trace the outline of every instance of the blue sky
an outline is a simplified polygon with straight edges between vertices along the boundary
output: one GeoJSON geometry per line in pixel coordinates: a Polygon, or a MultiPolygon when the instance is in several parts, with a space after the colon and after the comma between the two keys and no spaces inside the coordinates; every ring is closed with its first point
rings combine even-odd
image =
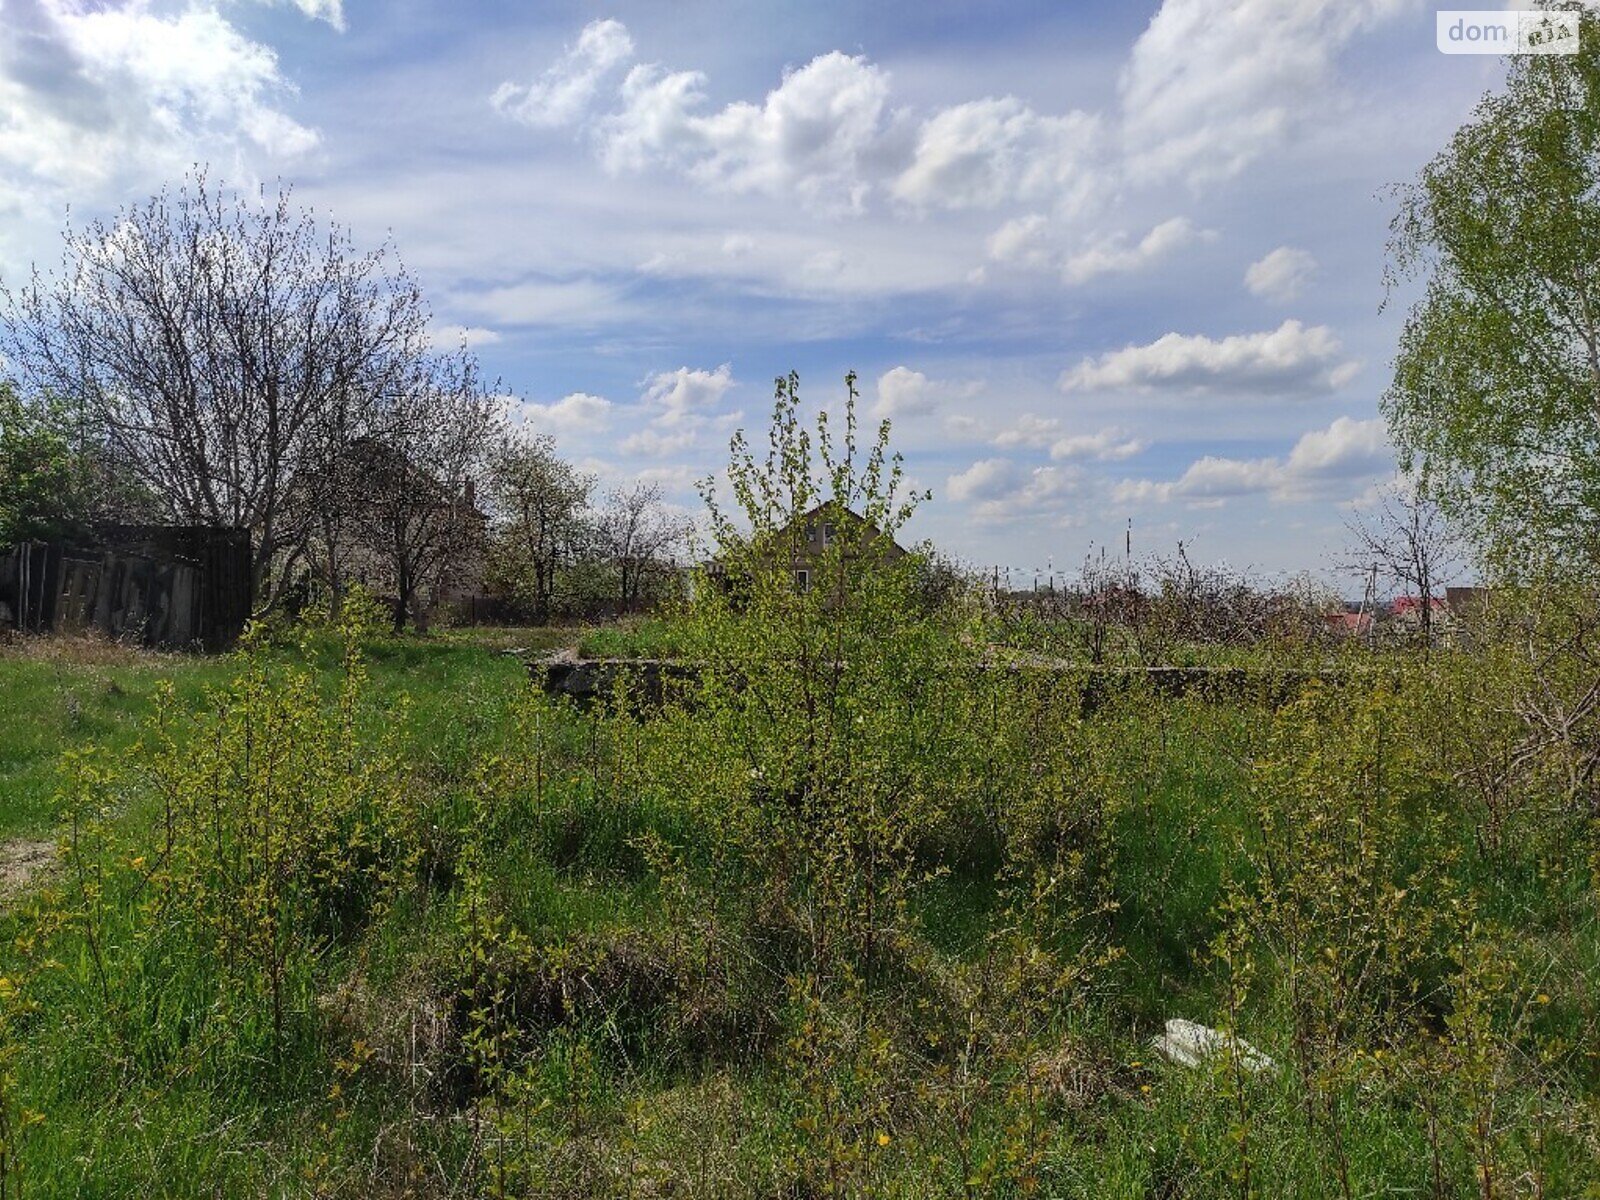
{"type": "Polygon", "coordinates": [[[431,299],[442,341],[464,335],[519,401],[516,418],[554,435],[563,452],[609,482],[647,475],[691,507],[694,480],[723,464],[731,430],[762,423],[775,375],[797,369],[809,403],[837,404],[846,369],[859,373],[867,416],[889,415],[911,478],[934,493],[910,530],[979,565],[1068,572],[1132,523],[1135,552],[1170,551],[1181,538],[1196,557],[1265,572],[1326,571],[1339,556],[1346,516],[1394,471],[1376,409],[1409,293],[1382,302],[1390,185],[1411,178],[1504,73],[1496,59],[1439,55],[1432,7],[1405,0],[1170,0],[1160,3],[440,3],[0,0],[0,274],[55,257],[61,220],[109,213],[198,162],[243,185],[280,177],[370,243],[390,232],[431,299]]]}

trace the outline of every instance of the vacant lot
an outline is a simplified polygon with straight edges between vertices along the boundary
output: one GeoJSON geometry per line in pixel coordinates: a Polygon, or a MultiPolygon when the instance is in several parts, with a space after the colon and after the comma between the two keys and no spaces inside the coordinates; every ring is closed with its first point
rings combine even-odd
{"type": "Polygon", "coordinates": [[[225,660],[141,655],[90,644],[27,643],[0,656],[0,831],[12,849],[0,1021],[5,1180],[28,1195],[1170,1195],[1576,1195],[1597,1182],[1595,837],[1586,800],[1556,770],[1575,746],[1542,748],[1525,774],[1490,778],[1522,735],[1502,700],[1530,682],[1510,660],[1400,657],[1339,689],[1314,685],[1284,709],[1125,692],[1085,717],[1076,678],[976,669],[1005,638],[947,614],[921,617],[890,596],[870,622],[808,604],[778,623],[732,613],[588,639],[591,648],[666,644],[709,665],[693,703],[645,713],[621,701],[581,712],[534,695],[507,643],[537,651],[580,641],[567,631],[389,640],[351,631],[296,635],[225,660]],[[1166,1063],[1148,1043],[1175,1016],[1234,1033],[1271,1057],[1269,1067],[1227,1038],[1195,1068],[1166,1063]],[[69,848],[46,864],[41,839],[69,848]]]}

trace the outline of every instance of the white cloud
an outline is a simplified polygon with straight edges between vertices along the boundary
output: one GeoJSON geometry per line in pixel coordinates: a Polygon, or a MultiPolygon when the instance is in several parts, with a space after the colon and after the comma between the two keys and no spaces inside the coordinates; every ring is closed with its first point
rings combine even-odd
{"type": "MultiPolygon", "coordinates": [[[[1198,228],[1188,217],[1175,217],[1157,224],[1136,241],[1120,230],[1092,241],[1082,250],[1069,254],[1062,249],[1052,231],[1051,222],[1044,214],[1032,213],[1006,221],[985,241],[988,260],[1035,270],[1058,270],[1066,284],[1080,285],[1109,274],[1123,274],[1137,272],[1193,243],[1215,239],[1215,232],[1198,228]]],[[[980,267],[973,280],[981,283],[985,273],[980,267]]]]}
{"type": "Polygon", "coordinates": [[[452,307],[480,315],[499,325],[533,325],[592,326],[625,314],[628,310],[619,287],[591,278],[563,280],[533,278],[517,283],[458,293],[452,298],[452,307]]]}
{"type": "Polygon", "coordinates": [[[673,254],[658,251],[639,263],[636,268],[639,273],[648,275],[671,276],[679,274],[686,268],[687,263],[681,254],[673,254]]]}
{"type": "Polygon", "coordinates": [[[1174,484],[1138,479],[1120,480],[1113,486],[1109,494],[1110,502],[1117,505],[1135,505],[1139,506],[1165,504],[1172,498],[1174,484]]]}
{"type": "MultiPolygon", "coordinates": [[[[700,176],[727,183],[733,190],[775,191],[792,184],[813,192],[833,187],[858,192],[863,159],[872,153],[888,91],[888,75],[865,59],[832,52],[787,75],[780,87],[770,92],[761,106],[745,103],[731,104],[705,122],[704,130],[714,153],[696,169],[700,176]]],[[[859,204],[859,196],[852,196],[852,206],[859,204]]]]}
{"type": "Polygon", "coordinates": [[[835,247],[829,247],[817,251],[809,256],[801,266],[802,273],[809,277],[825,281],[836,278],[843,273],[847,265],[847,261],[842,251],[835,247]]]}
{"type": "Polygon", "coordinates": [[[1006,458],[990,458],[975,462],[966,470],[947,478],[946,486],[950,499],[971,505],[972,518],[982,524],[1001,524],[1027,517],[1066,519],[1070,523],[1076,519],[1071,506],[1082,494],[1082,479],[1074,469],[1050,466],[1026,469],[1006,458]]]}
{"type": "Polygon", "coordinates": [[[1073,435],[1056,440],[1050,445],[1050,457],[1058,461],[1087,458],[1099,461],[1121,461],[1142,453],[1149,446],[1147,441],[1127,435],[1123,430],[1113,427],[1090,434],[1073,435]]]}
{"type": "Polygon", "coordinates": [[[529,85],[502,84],[492,101],[504,114],[531,124],[583,124],[603,165],[615,174],[662,167],[679,172],[710,190],[737,194],[790,195],[823,210],[861,212],[876,191],[919,210],[989,208],[1008,203],[1049,203],[1057,212],[1072,216],[1107,193],[1109,182],[1101,117],[1081,111],[1042,114],[1014,96],[988,97],[932,110],[919,121],[909,109],[890,108],[890,74],[865,57],[831,50],[788,72],[760,102],[738,100],[716,109],[707,98],[708,77],[699,70],[674,70],[657,63],[637,63],[623,77],[614,105],[602,112],[596,98],[605,73],[632,55],[632,42],[620,22],[596,22],[540,79],[529,85]],[[601,28],[611,31],[605,39],[589,36],[601,28]]]}
{"type": "Polygon", "coordinates": [[[997,262],[1014,263],[1030,267],[1044,267],[1050,264],[1054,257],[1047,232],[1048,218],[1042,214],[1035,213],[1011,219],[998,228],[987,240],[987,252],[990,259],[997,262]]]}
{"type": "Polygon", "coordinates": [[[892,195],[919,208],[992,208],[1004,202],[1049,199],[1062,213],[1077,213],[1101,192],[1104,180],[1095,160],[1100,151],[1101,124],[1097,116],[1077,111],[1058,116],[1040,114],[1013,96],[990,97],[945,108],[922,122],[911,163],[892,184],[892,195]]]}
{"type": "Polygon", "coordinates": [[[657,163],[686,167],[702,149],[703,142],[693,122],[693,110],[703,105],[705,76],[699,71],[668,72],[656,64],[640,64],[630,69],[621,86],[622,108],[598,121],[596,130],[601,161],[611,172],[640,171],[657,163]]]}
{"type": "Polygon", "coordinates": [[[947,400],[968,399],[980,393],[983,385],[979,381],[957,382],[931,380],[924,374],[901,365],[886,372],[878,379],[874,416],[894,418],[929,414],[947,400]]]}
{"type": "Polygon", "coordinates": [[[499,343],[503,336],[497,331],[482,327],[472,327],[456,324],[441,326],[433,329],[430,335],[430,343],[435,349],[450,350],[464,346],[469,349],[499,343]]]}
{"type": "Polygon", "coordinates": [[[1001,448],[1010,448],[1022,446],[1041,448],[1050,444],[1058,438],[1061,422],[1055,418],[1042,417],[1033,413],[1024,413],[1013,424],[994,436],[992,444],[1001,448]]]}
{"type": "Polygon", "coordinates": [[[1066,260],[1063,270],[1063,277],[1068,284],[1082,284],[1102,275],[1137,271],[1193,242],[1215,236],[1209,232],[1197,229],[1187,217],[1176,217],[1156,225],[1139,242],[1129,245],[1125,235],[1119,234],[1066,260]]]}
{"type": "Polygon", "coordinates": [[[688,427],[667,431],[651,427],[635,431],[622,441],[621,448],[624,453],[651,458],[663,458],[684,453],[697,447],[700,440],[701,429],[688,427]]]}
{"type": "Polygon", "coordinates": [[[1339,417],[1327,429],[1307,432],[1297,441],[1287,460],[1287,471],[1299,478],[1327,478],[1363,474],[1390,462],[1392,455],[1382,419],[1355,420],[1349,417],[1339,417]]]}
{"type": "Polygon", "coordinates": [[[201,162],[214,164],[213,182],[235,184],[248,191],[253,182],[308,157],[319,146],[319,132],[290,115],[296,92],[271,49],[241,33],[209,0],[196,0],[177,11],[136,0],[90,4],[67,0],[4,0],[0,7],[0,272],[10,275],[56,253],[64,211],[102,217],[110,205],[148,194],[201,162]]]}
{"type": "MultiPolygon", "coordinates": [[[[347,28],[343,8],[343,0],[288,0],[310,20],[323,20],[334,29],[342,32],[347,28]]],[[[264,0],[268,3],[277,4],[282,0],[264,0]]]]}
{"type": "Polygon", "coordinates": [[[492,95],[490,101],[495,109],[512,118],[530,126],[557,127],[574,123],[587,113],[602,79],[611,71],[633,56],[634,46],[624,24],[613,19],[591,21],[582,31],[576,43],[566,48],[562,56],[537,79],[526,85],[505,81],[492,95]]]}
{"type": "Polygon", "coordinates": [[[518,415],[524,422],[541,431],[555,433],[600,432],[609,426],[612,403],[603,397],[576,391],[550,404],[524,402],[518,406],[518,415]]]}
{"type": "Polygon", "coordinates": [[[1208,455],[1198,460],[1189,467],[1179,481],[1178,494],[1192,500],[1223,499],[1272,489],[1281,485],[1283,474],[1280,464],[1275,459],[1243,460],[1208,455]]]}
{"type": "Polygon", "coordinates": [[[647,484],[657,484],[670,493],[694,495],[697,485],[707,472],[681,464],[643,468],[633,476],[620,480],[625,484],[634,480],[647,484]]]}
{"type": "Polygon", "coordinates": [[[1352,378],[1359,365],[1341,357],[1340,342],[1326,326],[1307,327],[1297,320],[1287,320],[1276,330],[1212,339],[1204,336],[1170,333],[1147,345],[1131,345],[1083,362],[1061,374],[1060,387],[1067,391],[1101,390],[1168,391],[1191,394],[1244,393],[1261,395],[1326,393],[1337,389],[1352,378]]]}
{"type": "Polygon", "coordinates": [[[171,16],[153,13],[142,4],[88,7],[57,0],[10,0],[0,30],[0,201],[52,204],[67,197],[84,204],[93,192],[124,176],[145,180],[177,175],[197,160],[249,147],[281,160],[303,155],[318,144],[318,135],[276,106],[293,94],[271,49],[244,36],[217,11],[197,4],[171,16]]]}
{"type": "Polygon", "coordinates": [[[735,386],[730,364],[723,364],[713,371],[686,367],[654,373],[643,381],[640,410],[651,414],[647,425],[628,436],[621,444],[623,452],[654,458],[663,458],[705,448],[707,435],[727,431],[741,418],[740,412],[717,412],[726,394],[735,386]]]}
{"type": "Polygon", "coordinates": [[[658,420],[663,423],[676,423],[685,418],[715,407],[734,385],[730,364],[725,363],[711,371],[681,367],[676,370],[655,373],[646,380],[642,397],[643,402],[660,410],[658,420]]]}
{"type": "Polygon", "coordinates": [[[273,153],[296,154],[316,144],[316,135],[262,101],[270,92],[287,89],[271,50],[244,37],[215,11],[195,7],[168,19],[152,15],[139,7],[79,11],[64,7],[53,10],[57,29],[89,78],[101,81],[120,103],[127,103],[124,87],[131,89],[144,117],[159,131],[178,137],[197,126],[245,134],[273,153]]]}
{"type": "Polygon", "coordinates": [[[1308,431],[1298,439],[1285,458],[1236,459],[1209,454],[1195,461],[1174,481],[1124,480],[1113,489],[1112,500],[1119,503],[1162,504],[1177,500],[1196,506],[1213,506],[1234,498],[1264,493],[1281,502],[1332,500],[1355,484],[1393,472],[1394,463],[1382,420],[1339,417],[1326,429],[1308,431]]]}
{"type": "Polygon", "coordinates": [[[1305,115],[1326,104],[1323,91],[1337,55],[1358,36],[1419,5],[1418,0],[1165,0],[1135,45],[1121,79],[1124,136],[1134,175],[1152,180],[1183,176],[1193,183],[1228,178],[1289,137],[1305,115]]]}
{"type": "Polygon", "coordinates": [[[655,65],[636,65],[623,81],[621,108],[598,123],[601,159],[611,170],[639,170],[654,164],[669,165],[712,189],[777,195],[791,190],[826,207],[860,208],[868,188],[869,162],[877,152],[888,85],[887,74],[864,58],[834,51],[820,56],[786,76],[761,104],[739,101],[705,114],[704,75],[696,71],[669,72],[655,65]]]}
{"type": "Polygon", "coordinates": [[[294,0],[298,8],[309,18],[323,20],[339,31],[343,31],[346,27],[342,4],[342,0],[294,0]]]}
{"type": "Polygon", "coordinates": [[[949,477],[945,483],[950,497],[959,502],[990,500],[1012,494],[1019,488],[1023,473],[1018,465],[1010,459],[996,457],[977,461],[964,471],[949,477]]]}
{"type": "Polygon", "coordinates": [[[1286,246],[1280,246],[1249,266],[1244,277],[1245,286],[1252,294],[1282,303],[1290,302],[1299,296],[1316,268],[1316,260],[1308,251],[1286,246]]]}
{"type": "Polygon", "coordinates": [[[1061,435],[1061,421],[1055,418],[1041,417],[1033,413],[1025,413],[1010,426],[1003,430],[992,439],[992,444],[1001,448],[1028,447],[1038,449],[1049,447],[1051,459],[1059,461],[1090,459],[1098,461],[1121,461],[1143,452],[1149,446],[1146,441],[1133,437],[1118,427],[1108,427],[1091,434],[1061,435]]]}

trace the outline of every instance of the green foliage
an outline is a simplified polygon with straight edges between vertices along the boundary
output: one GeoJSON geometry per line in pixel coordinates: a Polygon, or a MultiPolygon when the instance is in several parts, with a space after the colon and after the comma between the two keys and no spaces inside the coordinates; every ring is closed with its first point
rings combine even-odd
{"type": "MultiPolygon", "coordinates": [[[[573,562],[589,535],[585,512],[595,480],[556,455],[553,441],[545,435],[508,441],[491,458],[488,497],[494,516],[487,554],[486,577],[490,588],[526,613],[536,623],[543,623],[557,613],[562,574],[573,562]]],[[[583,580],[571,580],[582,590],[583,580]]]]}
{"type": "Polygon", "coordinates": [[[685,653],[685,640],[683,628],[679,622],[660,618],[645,618],[601,626],[585,634],[578,642],[578,652],[583,658],[666,659],[682,658],[685,653]]]}
{"type": "Polygon", "coordinates": [[[337,707],[325,709],[308,674],[275,674],[254,663],[216,707],[216,725],[180,756],[172,742],[156,752],[162,768],[153,781],[163,804],[162,868],[151,880],[156,896],[154,919],[180,921],[246,997],[269,999],[275,1047],[282,1042],[295,977],[322,946],[354,934],[416,862],[393,762],[382,746],[361,739],[356,722],[365,669],[351,649],[337,707]]]}
{"type": "Polygon", "coordinates": [[[331,634],[363,643],[375,641],[391,635],[393,628],[392,617],[388,606],[369,588],[359,583],[345,586],[339,596],[336,608],[319,604],[311,604],[301,614],[297,624],[301,635],[319,636],[331,634]]]}
{"type": "Polygon", "coordinates": [[[0,547],[31,539],[49,539],[77,532],[88,515],[88,484],[86,463],[70,441],[68,414],[64,406],[46,399],[24,402],[11,385],[0,380],[0,547]]]}
{"type": "Polygon", "coordinates": [[[1322,1167],[1345,1196],[1358,1190],[1349,1142],[1348,1111],[1358,1103],[1366,1056],[1406,1038],[1421,1019],[1440,965],[1435,961],[1457,901],[1449,875],[1454,849],[1437,827],[1442,813],[1412,807],[1417,778],[1401,728],[1398,699],[1384,689],[1352,685],[1335,693],[1316,686],[1280,714],[1257,770],[1259,839],[1252,851],[1253,887],[1231,904],[1231,917],[1250,932],[1228,949],[1229,967],[1247,973],[1234,986],[1244,989],[1265,957],[1288,1023],[1293,1061],[1305,1094],[1307,1120],[1326,1151],[1322,1167]]]}
{"type": "Polygon", "coordinates": [[[22,1106],[18,1097],[19,1082],[17,1065],[23,1049],[19,1034],[38,1007],[30,994],[28,975],[13,968],[11,975],[0,975],[0,1198],[10,1200],[23,1194],[23,1163],[19,1146],[29,1127],[42,1121],[41,1114],[22,1106]]]}
{"type": "Polygon", "coordinates": [[[1600,405],[1600,340],[1590,278],[1600,250],[1600,23],[1580,4],[1562,4],[1581,13],[1581,46],[1576,54],[1514,56],[1505,91],[1485,97],[1471,120],[1404,194],[1394,225],[1393,263],[1400,275],[1422,274],[1427,292],[1407,317],[1384,410],[1405,466],[1422,474],[1453,519],[1474,532],[1504,570],[1517,575],[1551,562],[1592,565],[1598,549],[1593,534],[1600,497],[1595,413],[1600,405]]]}
{"type": "Polygon", "coordinates": [[[304,657],[339,657],[347,645],[359,645],[369,649],[398,641],[402,632],[395,629],[392,604],[383,601],[367,586],[356,582],[342,588],[335,601],[320,584],[309,589],[306,602],[295,613],[282,605],[250,620],[239,641],[239,648],[247,652],[295,652],[304,657]]]}
{"type": "MultiPolygon", "coordinates": [[[[137,741],[90,696],[51,736],[81,746],[60,774],[63,857],[0,922],[0,1133],[10,1175],[38,1194],[629,1196],[1578,1196],[1599,1187],[1600,903],[1593,779],[1600,754],[1592,594],[1555,588],[1509,598],[1424,658],[1396,647],[1307,680],[1280,644],[1254,648],[1268,684],[1167,698],[1133,675],[1044,664],[1004,648],[1015,627],[962,590],[939,605],[918,599],[919,565],[849,523],[845,506],[892,532],[906,511],[885,439],[858,447],[849,396],[834,428],[804,429],[792,378],[781,383],[768,456],[735,445],[736,512],[720,517],[722,585],[709,572],[670,620],[608,631],[623,652],[668,646],[702,673],[655,695],[627,680],[585,710],[527,689],[522,666],[462,639],[368,639],[356,605],[343,625],[261,642],[227,664],[231,684],[201,688],[218,667],[181,659],[137,741]],[[1247,1040],[1273,1060],[1264,1070],[1233,1041],[1194,1068],[1156,1058],[1148,1038],[1178,1015],[1247,1040]],[[795,513],[853,530],[823,546],[796,533],[795,513]]],[[[42,708],[41,680],[0,657],[42,708]]]]}
{"type": "Polygon", "coordinates": [[[66,802],[72,829],[65,861],[67,913],[84,938],[103,1011],[117,1045],[177,1031],[140,1029],[135,1015],[149,960],[175,957],[188,971],[201,967],[207,991],[241,1033],[256,1029],[276,1060],[310,1006],[316,958],[374,919],[416,860],[393,756],[357,724],[366,671],[352,645],[347,651],[338,697],[326,702],[309,672],[275,668],[260,656],[250,661],[226,691],[214,694],[202,727],[190,729],[169,688],[159,694],[153,727],[134,755],[146,763],[136,779],[91,754],[73,762],[66,802]],[[110,822],[124,789],[136,783],[160,804],[154,828],[129,846],[110,822]],[[137,902],[133,929],[114,930],[118,903],[137,902]]]}

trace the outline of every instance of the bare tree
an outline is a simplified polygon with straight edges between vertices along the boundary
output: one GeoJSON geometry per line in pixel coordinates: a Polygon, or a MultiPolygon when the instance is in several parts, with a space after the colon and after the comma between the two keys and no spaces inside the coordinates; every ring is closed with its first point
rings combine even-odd
{"type": "Polygon", "coordinates": [[[670,565],[676,551],[687,543],[693,525],[686,516],[672,512],[664,505],[660,485],[638,481],[629,487],[611,489],[595,519],[599,546],[618,571],[619,601],[623,612],[636,604],[648,579],[670,565]]]}
{"type": "Polygon", "coordinates": [[[1351,544],[1346,554],[1345,568],[1409,594],[1415,592],[1419,605],[1419,631],[1425,651],[1433,646],[1433,612],[1436,593],[1447,584],[1461,563],[1462,546],[1438,507],[1421,490],[1398,485],[1383,492],[1374,510],[1346,521],[1351,544]]]}
{"type": "Polygon", "coordinates": [[[535,621],[547,621],[553,611],[557,574],[588,540],[587,504],[595,480],[556,455],[553,439],[545,435],[521,435],[507,439],[495,452],[489,474],[489,495],[494,523],[490,568],[500,588],[526,607],[535,621]]]}
{"type": "Polygon", "coordinates": [[[14,289],[0,285],[0,349],[31,385],[76,400],[119,456],[176,521],[249,528],[253,536],[258,604],[271,606],[319,510],[314,493],[363,421],[364,406],[387,391],[424,344],[426,315],[417,289],[389,246],[358,253],[346,231],[295,205],[285,187],[257,202],[211,184],[201,171],[178,187],[78,231],[67,229],[62,267],[14,289]],[[302,503],[285,502],[298,485],[302,503]]]}
{"type": "Polygon", "coordinates": [[[1085,618],[1080,622],[1064,622],[1070,628],[1081,628],[1086,638],[1086,648],[1093,663],[1101,665],[1113,651],[1123,648],[1114,645],[1113,637],[1129,645],[1144,646],[1142,632],[1148,625],[1150,602],[1144,592],[1130,553],[1120,559],[1108,558],[1102,546],[1099,555],[1086,556],[1075,593],[1061,597],[1059,604],[1052,593],[1048,602],[1055,618],[1074,612],[1085,618]]]}
{"type": "Polygon", "coordinates": [[[453,355],[423,357],[374,413],[374,431],[352,443],[338,468],[340,501],[329,509],[342,518],[352,540],[384,563],[394,592],[394,630],[399,633],[409,616],[420,623],[426,607],[422,592],[441,589],[482,546],[484,523],[476,504],[476,485],[501,421],[494,388],[484,386],[476,360],[463,349],[453,355]]]}

